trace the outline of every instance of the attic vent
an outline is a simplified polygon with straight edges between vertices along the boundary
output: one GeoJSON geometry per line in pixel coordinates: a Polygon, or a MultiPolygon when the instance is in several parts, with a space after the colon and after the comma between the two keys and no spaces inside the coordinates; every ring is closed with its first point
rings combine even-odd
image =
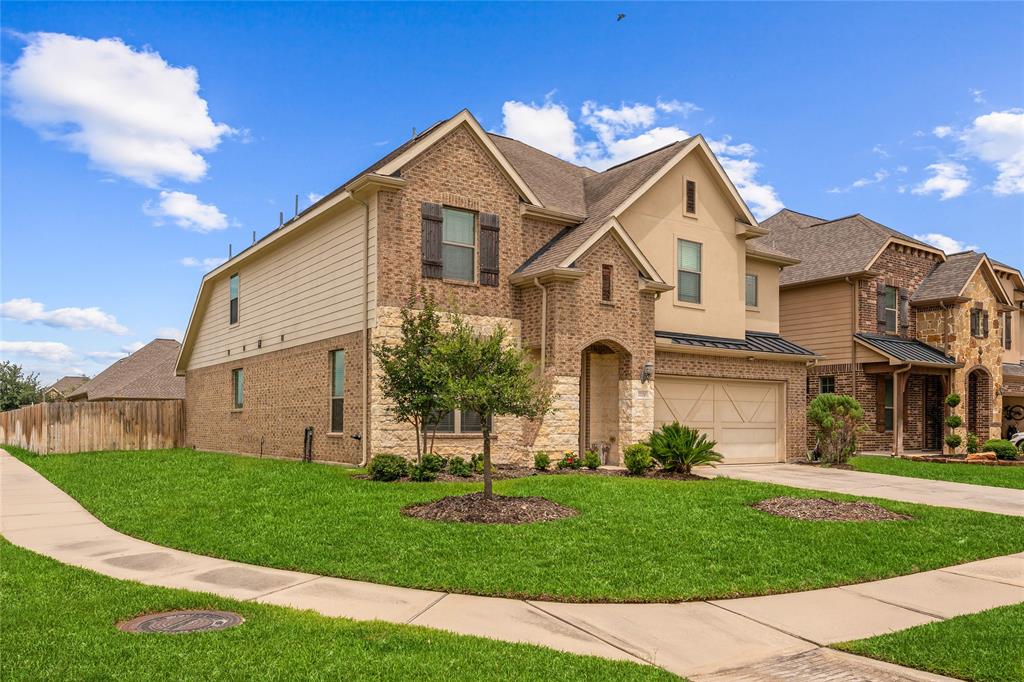
{"type": "Polygon", "coordinates": [[[696,214],[696,182],[692,180],[688,179],[685,182],[685,211],[687,214],[694,215],[696,214]]]}

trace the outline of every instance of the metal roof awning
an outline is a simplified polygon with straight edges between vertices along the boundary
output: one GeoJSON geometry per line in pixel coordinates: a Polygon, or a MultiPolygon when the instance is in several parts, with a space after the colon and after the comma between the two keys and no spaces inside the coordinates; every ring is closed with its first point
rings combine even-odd
{"type": "Polygon", "coordinates": [[[668,341],[675,345],[711,349],[721,351],[728,351],[763,354],[774,354],[812,358],[817,357],[815,353],[792,342],[785,339],[779,335],[765,332],[746,332],[745,339],[737,339],[662,331],[655,331],[655,338],[668,341]]]}
{"type": "Polygon", "coordinates": [[[940,350],[922,341],[891,336],[862,333],[856,333],[855,338],[862,344],[898,363],[909,363],[913,365],[955,368],[961,366],[955,359],[946,355],[940,350]]]}

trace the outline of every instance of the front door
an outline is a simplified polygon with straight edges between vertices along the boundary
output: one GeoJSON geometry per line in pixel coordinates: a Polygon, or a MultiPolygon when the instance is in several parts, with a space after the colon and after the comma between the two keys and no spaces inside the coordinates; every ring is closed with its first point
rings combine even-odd
{"type": "Polygon", "coordinates": [[[924,402],[923,411],[924,416],[923,425],[924,432],[923,436],[923,449],[941,451],[943,435],[943,416],[944,412],[941,379],[937,376],[926,376],[923,397],[924,402]]]}

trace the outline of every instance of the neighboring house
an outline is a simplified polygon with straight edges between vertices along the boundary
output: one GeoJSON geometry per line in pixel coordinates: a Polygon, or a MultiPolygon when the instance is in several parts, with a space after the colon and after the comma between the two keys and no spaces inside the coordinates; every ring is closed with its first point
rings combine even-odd
{"type": "Polygon", "coordinates": [[[119,360],[73,391],[67,398],[71,401],[137,400],[180,400],[185,398],[185,380],[175,375],[175,366],[181,345],[173,339],[155,339],[138,350],[119,360]]]}
{"type": "MultiPolygon", "coordinates": [[[[729,462],[778,461],[805,453],[805,368],[815,355],[779,336],[778,280],[781,269],[798,261],[773,247],[748,248],[748,239],[765,234],[701,136],[683,140],[600,173],[561,160],[518,141],[487,132],[465,111],[418,134],[293,219],[203,277],[176,367],[187,383],[187,443],[205,449],[292,456],[302,452],[304,429],[312,426],[315,457],[356,463],[377,452],[415,453],[415,433],[390,418],[376,369],[366,370],[371,345],[398,338],[401,308],[422,286],[446,309],[455,306],[482,332],[502,324],[529,353],[552,387],[552,410],[539,421],[496,418],[493,448],[498,461],[524,461],[539,449],[558,455],[595,446],[613,463],[620,461],[621,448],[646,436],[658,424],[677,419],[710,432],[729,462]]],[[[479,418],[452,412],[440,423],[436,450],[468,455],[481,449],[479,418]]]]}
{"type": "Polygon", "coordinates": [[[944,441],[945,395],[955,391],[963,401],[955,411],[964,418],[966,429],[984,440],[1004,433],[1009,424],[1000,419],[1004,408],[1024,401],[1024,369],[1021,365],[1023,281],[1019,271],[973,251],[947,255],[940,250],[858,214],[831,221],[785,209],[762,223],[771,233],[754,241],[754,246],[776,248],[799,257],[802,262],[785,270],[780,279],[781,333],[823,356],[808,373],[808,401],[821,392],[852,394],[864,406],[869,429],[859,438],[863,451],[941,451],[944,441]]]}
{"type": "Polygon", "coordinates": [[[56,382],[42,391],[43,399],[48,402],[61,401],[65,400],[72,392],[83,384],[89,381],[89,377],[85,376],[64,376],[56,382]]]}

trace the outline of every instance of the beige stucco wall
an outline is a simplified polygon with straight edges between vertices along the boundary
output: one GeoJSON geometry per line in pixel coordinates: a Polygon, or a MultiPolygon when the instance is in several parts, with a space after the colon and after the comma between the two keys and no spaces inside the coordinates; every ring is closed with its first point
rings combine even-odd
{"type": "Polygon", "coordinates": [[[1021,301],[1024,301],[1024,294],[1014,290],[1016,278],[1001,271],[997,271],[999,281],[1010,300],[1014,302],[1015,309],[1011,314],[1011,348],[1004,350],[1003,362],[1013,364],[1019,364],[1024,356],[1024,337],[1024,313],[1021,309],[1021,301]]]}
{"type": "MultiPolygon", "coordinates": [[[[290,348],[357,331],[362,328],[364,209],[360,204],[313,219],[311,224],[281,243],[268,246],[252,259],[225,271],[208,283],[210,293],[190,324],[197,325],[194,345],[188,363],[189,370],[290,348]],[[239,322],[229,325],[229,277],[239,273],[239,322]]],[[[371,199],[369,247],[369,325],[373,326],[376,294],[376,201],[371,199]]]]}
{"type": "MultiPolygon", "coordinates": [[[[662,278],[671,285],[676,283],[677,238],[702,243],[702,299],[700,305],[678,302],[675,291],[665,294],[656,302],[655,323],[656,329],[743,339],[747,319],[744,290],[747,260],[744,240],[735,234],[737,213],[720,182],[699,153],[692,153],[670,171],[622,214],[620,221],[662,278]],[[697,217],[684,216],[683,197],[684,177],[697,181],[697,217]]],[[[764,297],[777,296],[777,290],[764,286],[764,297]]]]}
{"type": "Polygon", "coordinates": [[[775,333],[779,333],[780,329],[779,265],[747,257],[746,264],[746,274],[753,274],[758,276],[758,294],[756,307],[745,307],[746,317],[746,329],[775,333]]]}

